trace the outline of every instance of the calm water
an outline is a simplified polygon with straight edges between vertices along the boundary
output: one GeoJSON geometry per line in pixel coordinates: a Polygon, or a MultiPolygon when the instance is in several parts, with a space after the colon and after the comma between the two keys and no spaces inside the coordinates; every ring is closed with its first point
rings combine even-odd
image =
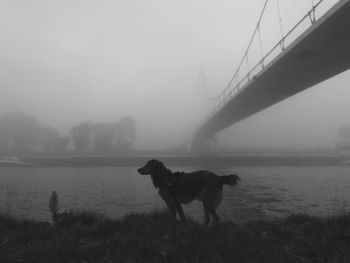
{"type": "MultiPolygon", "coordinates": [[[[0,211],[18,216],[43,220],[49,220],[48,201],[52,191],[56,190],[59,196],[60,210],[78,209],[98,211],[112,217],[119,217],[132,212],[145,212],[165,207],[153,186],[149,176],[140,176],[134,167],[56,168],[2,168],[0,170],[0,211]]],[[[213,170],[218,174],[237,173],[242,179],[241,183],[233,188],[224,187],[224,199],[218,210],[218,214],[223,219],[241,221],[252,219],[283,216],[293,212],[320,215],[327,215],[336,213],[343,209],[350,211],[350,166],[332,166],[328,167],[238,167],[213,170]]],[[[202,221],[203,214],[201,204],[196,201],[188,205],[184,206],[186,214],[202,221]]],[[[174,171],[190,171],[196,168],[170,167],[174,171]]]]}

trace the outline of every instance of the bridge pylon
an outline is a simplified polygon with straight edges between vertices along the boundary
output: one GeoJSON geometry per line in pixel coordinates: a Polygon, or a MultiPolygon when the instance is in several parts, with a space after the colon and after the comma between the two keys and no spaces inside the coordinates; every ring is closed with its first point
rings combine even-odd
{"type": "Polygon", "coordinates": [[[218,150],[218,145],[216,137],[213,135],[206,135],[197,133],[193,135],[192,140],[190,144],[189,150],[191,153],[203,155],[201,154],[208,154],[219,151],[218,150]]]}

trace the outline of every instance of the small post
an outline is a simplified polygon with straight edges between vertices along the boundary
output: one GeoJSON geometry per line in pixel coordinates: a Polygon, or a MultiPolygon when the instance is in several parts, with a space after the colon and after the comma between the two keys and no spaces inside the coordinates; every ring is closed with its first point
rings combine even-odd
{"type": "Polygon", "coordinates": [[[52,219],[55,225],[57,222],[58,212],[59,208],[58,197],[56,191],[53,191],[50,197],[48,207],[49,205],[49,210],[52,216],[52,219]]]}

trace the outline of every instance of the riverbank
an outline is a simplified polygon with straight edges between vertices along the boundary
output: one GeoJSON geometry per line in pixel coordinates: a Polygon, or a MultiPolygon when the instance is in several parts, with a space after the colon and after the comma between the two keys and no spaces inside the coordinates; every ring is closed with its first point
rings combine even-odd
{"type": "Polygon", "coordinates": [[[8,263],[17,262],[114,262],[259,262],[273,263],[288,262],[350,262],[350,214],[325,218],[318,218],[305,215],[292,215],[283,219],[272,221],[253,221],[238,225],[232,222],[223,222],[211,228],[192,221],[183,224],[170,222],[167,212],[154,212],[143,214],[130,214],[119,220],[108,218],[92,212],[70,212],[62,214],[56,225],[50,223],[16,219],[0,214],[0,262],[8,263]]]}
{"type": "Polygon", "coordinates": [[[119,156],[94,156],[90,155],[84,156],[70,156],[38,156],[21,158],[22,161],[31,163],[33,167],[87,167],[102,166],[121,167],[140,166],[147,162],[148,160],[153,158],[158,159],[171,166],[189,166],[206,167],[249,166],[323,166],[346,165],[346,161],[349,161],[350,157],[341,155],[220,155],[206,156],[184,155],[141,155],[119,156]]]}

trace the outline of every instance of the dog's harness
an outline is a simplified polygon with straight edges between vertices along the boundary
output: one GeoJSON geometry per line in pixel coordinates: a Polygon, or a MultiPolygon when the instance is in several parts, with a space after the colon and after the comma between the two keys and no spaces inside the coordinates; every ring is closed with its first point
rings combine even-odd
{"type": "Polygon", "coordinates": [[[159,173],[155,172],[154,174],[151,174],[154,186],[160,191],[165,191],[169,193],[170,197],[174,199],[177,203],[178,200],[177,199],[175,185],[175,181],[177,177],[176,172],[175,174],[170,171],[171,170],[167,170],[164,172],[159,173]]]}
{"type": "Polygon", "coordinates": [[[170,179],[170,182],[161,182],[158,186],[160,191],[161,190],[165,190],[169,192],[171,197],[174,198],[175,201],[178,202],[176,195],[175,185],[172,179],[170,179]]]}

